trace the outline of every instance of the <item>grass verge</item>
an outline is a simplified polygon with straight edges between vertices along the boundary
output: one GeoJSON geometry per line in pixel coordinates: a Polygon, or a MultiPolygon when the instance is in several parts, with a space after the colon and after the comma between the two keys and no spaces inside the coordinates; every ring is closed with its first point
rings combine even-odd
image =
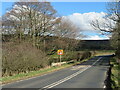
{"type": "Polygon", "coordinates": [[[94,51],[97,53],[94,55],[98,56],[103,55],[111,55],[115,53],[115,51],[113,50],[101,50],[97,51],[94,51]]]}
{"type": "Polygon", "coordinates": [[[49,73],[50,72],[57,71],[58,70],[72,66],[74,64],[65,64],[61,66],[52,67],[48,67],[37,71],[32,71],[28,73],[22,73],[14,75],[15,76],[2,77],[1,82],[2,80],[2,84],[4,84],[16,81],[20,80],[24,80],[25,79],[34,77],[38,76],[49,73]]]}
{"type": "Polygon", "coordinates": [[[112,58],[110,63],[113,65],[111,72],[111,86],[113,89],[120,88],[120,75],[119,77],[120,70],[120,66],[118,62],[117,64],[116,58],[112,58]]]}

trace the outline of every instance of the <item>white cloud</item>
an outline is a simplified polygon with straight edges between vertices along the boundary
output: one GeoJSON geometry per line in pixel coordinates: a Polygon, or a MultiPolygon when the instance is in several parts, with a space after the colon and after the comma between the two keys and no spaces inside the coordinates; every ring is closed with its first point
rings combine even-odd
{"type": "MultiPolygon", "coordinates": [[[[99,36],[101,32],[99,31],[101,30],[94,30],[94,29],[90,24],[91,20],[92,21],[98,20],[100,24],[100,26],[103,26],[103,29],[105,26],[104,27],[105,24],[103,23],[107,23],[111,22],[113,24],[110,24],[114,26],[114,24],[111,20],[107,18],[107,22],[106,19],[104,17],[108,14],[104,12],[97,13],[99,12],[90,12],[88,13],[82,13],[84,14],[78,13],[74,13],[71,15],[67,16],[63,16],[63,19],[68,18],[69,19],[76,25],[81,29],[82,29],[83,35],[85,33],[86,36],[87,34],[89,38],[85,38],[85,39],[100,40],[105,39],[109,39],[109,37],[105,36],[99,36]],[[91,35],[88,33],[96,33],[97,34],[93,35],[91,34],[91,35]]],[[[108,27],[104,28],[107,30],[109,30],[109,28],[108,27]]]]}
{"type": "Polygon", "coordinates": [[[92,26],[91,27],[90,22],[96,20],[97,19],[101,22],[105,21],[105,19],[103,17],[107,14],[103,12],[99,13],[95,12],[90,12],[88,13],[82,13],[84,14],[78,13],[72,13],[74,14],[67,16],[62,17],[64,18],[68,18],[74,23],[78,26],[83,30],[87,31],[90,30],[94,30],[92,26]]]}
{"type": "Polygon", "coordinates": [[[106,36],[102,37],[101,37],[97,35],[92,35],[94,36],[89,36],[86,38],[83,39],[88,40],[101,40],[108,39],[110,38],[106,36]]]}

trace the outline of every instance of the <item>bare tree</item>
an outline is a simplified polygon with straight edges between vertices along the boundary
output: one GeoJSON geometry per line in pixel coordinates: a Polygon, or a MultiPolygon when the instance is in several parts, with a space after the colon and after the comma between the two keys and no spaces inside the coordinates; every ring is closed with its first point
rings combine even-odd
{"type": "Polygon", "coordinates": [[[119,19],[120,21],[120,16],[119,12],[120,14],[120,9],[119,5],[120,3],[118,2],[110,2],[107,4],[107,8],[108,14],[107,12],[104,18],[103,16],[104,20],[103,22],[99,21],[99,19],[97,19],[93,21],[90,22],[90,23],[93,27],[94,29],[103,31],[104,32],[110,32],[110,33],[114,32],[114,31],[116,28],[116,24],[120,22],[119,19]]]}
{"type": "MultiPolygon", "coordinates": [[[[19,34],[20,41],[22,39],[20,38],[26,34],[31,36],[33,41],[33,45],[36,45],[37,41],[38,43],[39,41],[40,36],[44,36],[45,39],[46,34],[50,32],[51,29],[54,25],[56,23],[51,21],[56,18],[55,13],[56,15],[56,12],[50,4],[49,2],[40,2],[37,0],[34,2],[31,0],[27,0],[30,2],[17,2],[15,3],[13,8],[10,12],[5,15],[7,17],[9,17],[10,22],[13,22],[13,25],[7,24],[6,25],[9,25],[10,28],[12,26],[14,28],[15,32],[19,34]]],[[[6,18],[7,20],[8,23],[8,18],[6,18]]],[[[3,25],[4,27],[5,25],[5,24],[3,25]]]]}
{"type": "Polygon", "coordinates": [[[77,37],[81,37],[81,33],[80,35],[81,29],[71,21],[68,19],[61,18],[60,21],[60,23],[56,26],[57,28],[58,29],[54,31],[56,32],[54,32],[56,36],[63,37],[71,38],[76,39],[77,37]]]}
{"type": "Polygon", "coordinates": [[[108,12],[105,17],[104,16],[105,21],[101,23],[100,21],[99,23],[99,20],[92,21],[91,24],[94,28],[103,32],[105,32],[110,33],[112,37],[111,38],[111,42],[112,46],[116,49],[117,55],[118,56],[120,56],[120,52],[119,54],[120,50],[120,1],[116,2],[118,1],[113,1],[115,2],[109,2],[107,8],[108,12]]]}
{"type": "MultiPolygon", "coordinates": [[[[81,32],[81,29],[71,21],[69,19],[65,18],[59,18],[59,22],[61,22],[55,26],[56,30],[54,30],[54,34],[57,36],[58,36],[59,43],[60,43],[62,49],[63,40],[62,42],[61,40],[62,38],[67,39],[67,38],[70,39],[72,40],[70,40],[63,42],[67,44],[65,45],[67,49],[70,45],[70,44],[70,42],[68,42],[73,40],[72,39],[76,39],[79,38],[77,37],[81,38],[83,35],[79,32],[81,32]]],[[[77,40],[76,41],[76,43],[74,42],[75,43],[71,43],[73,46],[74,44],[74,48],[76,46],[78,42],[77,41],[77,40]]]]}

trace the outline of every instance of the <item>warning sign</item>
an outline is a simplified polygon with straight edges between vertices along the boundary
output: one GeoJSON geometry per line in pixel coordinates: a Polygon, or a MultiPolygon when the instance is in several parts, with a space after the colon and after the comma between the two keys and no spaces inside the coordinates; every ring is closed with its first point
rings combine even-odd
{"type": "Polygon", "coordinates": [[[59,55],[63,55],[63,50],[58,50],[57,53],[59,55]]]}

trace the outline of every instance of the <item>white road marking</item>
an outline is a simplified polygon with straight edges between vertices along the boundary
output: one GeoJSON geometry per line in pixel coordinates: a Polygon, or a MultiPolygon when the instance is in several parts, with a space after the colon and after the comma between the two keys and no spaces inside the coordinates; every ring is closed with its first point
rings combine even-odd
{"type": "MultiPolygon", "coordinates": [[[[97,63],[102,57],[101,57],[90,66],[88,66],[81,71],[79,71],[73,74],[62,79],[58,81],[48,85],[44,87],[42,87],[46,90],[48,89],[56,86],[72,78],[85,71],[97,63]]],[[[41,90],[40,88],[39,90],[41,90]]]]}
{"type": "Polygon", "coordinates": [[[106,88],[105,84],[103,88],[106,88]]]}
{"type": "Polygon", "coordinates": [[[42,88],[51,88],[60,84],[76,76],[89,68],[88,66],[87,68],[86,68],[81,71],[79,71],[67,77],[56,82],[42,88]]]}
{"type": "Polygon", "coordinates": [[[72,70],[84,69],[86,67],[91,66],[89,65],[79,65],[81,66],[76,66],[72,67],[71,71],[72,70]]]}
{"type": "Polygon", "coordinates": [[[99,58],[99,59],[92,64],[92,66],[96,64],[102,57],[99,58]]]}

